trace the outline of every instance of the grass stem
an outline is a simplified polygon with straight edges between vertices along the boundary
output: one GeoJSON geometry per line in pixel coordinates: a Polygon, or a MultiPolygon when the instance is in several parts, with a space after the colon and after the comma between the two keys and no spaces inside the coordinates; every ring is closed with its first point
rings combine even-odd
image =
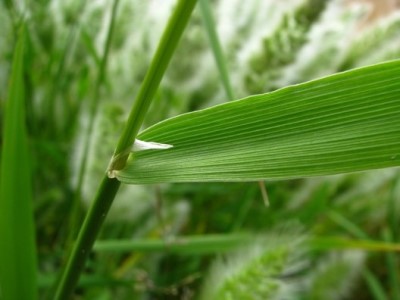
{"type": "Polygon", "coordinates": [[[117,11],[119,0],[114,0],[112,8],[111,17],[109,25],[103,54],[100,61],[98,74],[97,76],[95,88],[89,104],[88,125],[84,141],[83,153],[79,169],[77,183],[70,216],[70,224],[69,241],[72,241],[76,236],[78,228],[77,223],[79,222],[81,197],[84,175],[86,171],[90,141],[90,136],[92,135],[93,131],[95,117],[97,113],[99,104],[101,97],[101,89],[105,81],[107,65],[112,38],[114,30],[117,11]]]}
{"type": "Polygon", "coordinates": [[[134,142],[136,136],[144,120],[145,115],[157,90],[162,78],[175,50],[183,31],[187,24],[192,11],[196,3],[196,0],[179,0],[174,12],[170,19],[168,24],[161,38],[160,42],[144,80],[138,93],[137,98],[131,111],[125,128],[115,150],[114,159],[110,165],[109,171],[122,169],[125,165],[127,159],[129,155],[129,151],[134,142]]]}
{"type": "Polygon", "coordinates": [[[218,69],[220,76],[226,95],[229,100],[233,100],[235,96],[234,95],[230,79],[227,65],[225,57],[223,53],[220,41],[218,35],[216,31],[216,27],[215,22],[213,18],[212,13],[209,2],[209,0],[200,0],[199,4],[200,4],[201,11],[207,33],[213,53],[218,69]]]}
{"type": "MultiPolygon", "coordinates": [[[[127,124],[119,141],[114,155],[117,159],[112,162],[111,167],[117,170],[124,167],[129,154],[130,153],[125,151],[131,147],[143,121],[152,99],[159,85],[180,38],[187,24],[197,0],[180,0],[177,5],[173,13],[161,38],[160,42],[141,87],[129,117],[127,124]]],[[[69,258],[59,283],[56,290],[54,299],[59,300],[70,298],[79,279],[79,276],[83,270],[86,259],[93,245],[97,235],[102,225],[120,185],[120,182],[105,175],[101,183],[92,205],[87,214],[81,228],[75,245],[69,258]]]]}

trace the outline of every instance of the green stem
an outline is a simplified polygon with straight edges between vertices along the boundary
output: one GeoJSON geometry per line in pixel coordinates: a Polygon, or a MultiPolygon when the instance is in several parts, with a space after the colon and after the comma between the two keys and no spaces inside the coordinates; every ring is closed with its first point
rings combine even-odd
{"type": "Polygon", "coordinates": [[[389,299],[386,296],[384,289],[383,289],[381,284],[374,274],[369,270],[368,269],[364,269],[362,273],[362,275],[367,284],[369,288],[374,300],[385,300],[389,299]]]}
{"type": "Polygon", "coordinates": [[[392,182],[392,185],[389,200],[387,206],[387,218],[389,227],[395,242],[399,240],[399,228],[398,228],[400,224],[398,215],[397,214],[398,209],[396,206],[398,205],[396,200],[398,196],[397,195],[398,187],[400,187],[400,172],[397,172],[397,173],[392,182]]]}
{"type": "MultiPolygon", "coordinates": [[[[115,152],[114,158],[117,158],[111,163],[112,170],[122,168],[125,166],[129,153],[125,153],[132,145],[143,121],[152,99],[158,87],[185,27],[186,26],[197,0],[179,0],[177,5],[168,23],[139,92],[131,112],[125,129],[120,139],[115,152]]],[[[93,245],[102,224],[108,212],[112,202],[120,186],[120,182],[105,175],[101,183],[92,205],[87,214],[78,236],[76,243],[73,249],[56,290],[54,299],[58,300],[65,299],[69,299],[79,279],[79,276],[83,269],[85,261],[93,245]]]]}
{"type": "Polygon", "coordinates": [[[229,76],[227,65],[218,36],[215,28],[216,28],[211,9],[210,10],[209,0],[200,0],[200,6],[206,29],[209,40],[210,40],[210,44],[212,48],[214,56],[221,78],[221,80],[225,90],[225,92],[229,100],[234,100],[234,95],[232,87],[229,76]]]}
{"type": "MultiPolygon", "coordinates": [[[[327,216],[334,222],[345,230],[352,235],[361,240],[371,240],[368,234],[359,227],[354,223],[349,220],[341,214],[332,210],[327,212],[327,216]]],[[[375,274],[366,269],[363,273],[364,279],[366,283],[369,288],[375,295],[384,289],[381,283],[375,274]]],[[[376,251],[384,251],[383,248],[385,247],[382,247],[376,251]]],[[[333,245],[332,248],[336,248],[333,245]]],[[[368,249],[363,249],[366,250],[368,249]]]]}
{"type": "Polygon", "coordinates": [[[93,131],[95,116],[97,115],[98,107],[101,98],[100,96],[100,92],[106,78],[106,71],[110,47],[115,25],[116,16],[119,0],[114,0],[112,8],[111,17],[104,49],[104,52],[100,61],[98,75],[96,81],[95,89],[89,105],[89,116],[88,127],[85,135],[83,153],[79,169],[77,185],[70,215],[70,224],[69,241],[72,241],[76,236],[78,229],[78,225],[80,217],[80,211],[81,195],[83,180],[87,165],[86,162],[88,158],[90,139],[93,131]]]}
{"type": "Polygon", "coordinates": [[[54,299],[69,299],[79,279],[79,276],[84,267],[85,261],[93,245],[102,224],[107,214],[120,185],[120,182],[115,179],[104,177],[91,207],[87,214],[83,224],[81,228],[75,245],[64,269],[60,280],[57,287],[54,299]]]}
{"type": "Polygon", "coordinates": [[[151,64],[139,91],[137,98],[129,116],[127,124],[117,145],[114,156],[114,159],[110,167],[110,171],[115,170],[119,170],[124,167],[129,154],[130,148],[134,142],[136,136],[144,119],[145,115],[156,92],[160,82],[173,54],[184,29],[188,21],[192,11],[196,3],[196,0],[179,0],[175,10],[163,34],[151,64]]]}
{"type": "Polygon", "coordinates": [[[341,214],[335,211],[331,210],[326,213],[329,218],[338,225],[344,229],[349,233],[355,237],[361,239],[370,239],[369,235],[366,233],[359,227],[354,223],[341,214]]]}
{"type": "MultiPolygon", "coordinates": [[[[396,300],[400,300],[400,286],[399,288],[400,277],[398,267],[398,257],[393,253],[387,253],[386,256],[386,261],[388,276],[388,280],[389,282],[391,299],[396,300]]],[[[382,234],[384,240],[389,243],[395,240],[389,227],[385,227],[382,234]]]]}

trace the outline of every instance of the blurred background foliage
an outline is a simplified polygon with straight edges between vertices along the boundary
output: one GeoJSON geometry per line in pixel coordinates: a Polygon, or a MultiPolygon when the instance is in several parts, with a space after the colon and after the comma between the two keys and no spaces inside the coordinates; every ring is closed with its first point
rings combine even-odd
{"type": "MultiPolygon", "coordinates": [[[[385,251],[379,243],[399,243],[400,187],[400,172],[397,168],[353,174],[279,182],[266,182],[271,207],[265,207],[257,183],[174,184],[157,186],[123,186],[118,194],[99,240],[162,241],[162,247],[150,246],[140,251],[123,251],[111,245],[106,252],[99,246],[92,254],[76,295],[77,299],[400,299],[399,254],[385,251]],[[377,252],[353,241],[372,240],[378,243],[377,252]],[[187,236],[185,251],[173,251],[178,238],[187,236]],[[217,240],[196,243],[192,236],[206,237],[212,233],[217,240]],[[338,247],[337,236],[344,240],[345,247],[338,247]],[[225,244],[225,237],[235,237],[236,241],[225,244]]],[[[171,0],[129,1],[102,0],[88,1],[67,0],[15,1],[8,0],[0,2],[0,120],[2,118],[19,18],[24,15],[28,31],[28,43],[25,59],[24,79],[26,87],[27,124],[33,169],[34,202],[39,264],[40,295],[44,299],[48,296],[58,271],[65,260],[65,248],[69,247],[111,156],[122,127],[167,19],[175,2],[171,0]],[[107,38],[115,5],[114,30],[108,43],[107,38]],[[110,47],[104,56],[107,43],[110,47]]],[[[210,3],[236,99],[269,91],[352,68],[398,58],[400,53],[400,14],[397,1],[304,0],[264,1],[215,0],[210,3]]],[[[145,121],[146,127],[171,116],[228,101],[210,47],[201,12],[197,7],[145,121]]]]}

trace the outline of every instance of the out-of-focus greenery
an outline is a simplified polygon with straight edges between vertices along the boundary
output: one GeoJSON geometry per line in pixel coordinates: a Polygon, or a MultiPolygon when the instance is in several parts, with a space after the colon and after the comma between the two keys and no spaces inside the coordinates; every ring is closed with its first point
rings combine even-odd
{"type": "MultiPolygon", "coordinates": [[[[99,243],[91,255],[76,293],[76,299],[267,299],[400,299],[399,254],[385,251],[384,245],[373,252],[354,240],[372,240],[378,243],[399,243],[400,171],[394,168],[353,174],[266,183],[271,206],[266,208],[257,183],[208,183],[147,186],[126,186],[120,191],[102,230],[99,243]],[[349,247],[345,250],[332,244],[322,250],[308,242],[331,237],[349,239],[349,247]],[[136,246],[123,251],[117,241],[136,242],[136,246]]],[[[78,226],[108,164],[126,118],[175,1],[119,1],[104,77],[98,81],[114,0],[85,1],[43,0],[39,1],[5,1],[0,3],[0,121],[3,128],[5,101],[8,95],[12,59],[22,16],[27,30],[23,75],[25,90],[26,116],[33,182],[33,199],[38,257],[39,299],[49,297],[74,236],[71,232],[78,226]],[[83,146],[88,141],[89,148],[81,190],[77,189],[83,146]],[[96,103],[93,131],[87,137],[88,121],[92,112],[91,103],[96,103]]],[[[273,90],[351,68],[398,58],[400,14],[396,11],[377,20],[363,22],[369,13],[369,6],[338,0],[243,1],[235,0],[219,0],[210,2],[234,94],[237,98],[273,90]]],[[[145,122],[146,127],[171,116],[228,101],[209,43],[201,11],[197,8],[169,67],[145,122]]],[[[4,142],[1,129],[0,146],[4,142]]]]}

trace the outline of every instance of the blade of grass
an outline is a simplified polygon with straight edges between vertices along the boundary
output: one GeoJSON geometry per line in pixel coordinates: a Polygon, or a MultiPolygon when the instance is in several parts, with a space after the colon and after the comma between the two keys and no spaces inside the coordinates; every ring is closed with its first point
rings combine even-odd
{"type": "Polygon", "coordinates": [[[393,179],[390,196],[387,206],[387,218],[391,233],[394,239],[394,241],[399,241],[400,238],[399,233],[399,229],[400,223],[399,218],[397,214],[398,209],[397,206],[398,205],[396,200],[399,196],[398,193],[400,185],[400,172],[397,172],[397,176],[393,179]]]}
{"type": "Polygon", "coordinates": [[[70,220],[69,243],[75,238],[79,228],[80,215],[81,213],[80,209],[83,180],[86,170],[90,142],[90,138],[93,132],[94,122],[98,109],[99,104],[101,97],[101,89],[106,79],[106,72],[109,54],[115,23],[119,0],[114,0],[111,13],[111,17],[109,25],[103,53],[98,65],[99,69],[95,84],[94,91],[89,104],[88,123],[88,127],[85,135],[84,142],[83,153],[78,173],[77,184],[71,210],[70,220]]]}
{"type": "Polygon", "coordinates": [[[229,100],[234,100],[234,95],[232,87],[229,76],[227,65],[218,36],[215,28],[216,28],[208,0],[200,0],[199,3],[202,15],[211,47],[212,47],[213,53],[218,69],[220,76],[226,95],[229,100]]]}
{"type": "Polygon", "coordinates": [[[367,233],[366,233],[358,226],[354,223],[349,220],[339,213],[332,210],[331,210],[326,213],[326,214],[329,218],[337,224],[355,237],[361,239],[370,239],[370,238],[367,233]]]}
{"type": "MultiPolygon", "coordinates": [[[[111,163],[109,173],[124,167],[129,153],[127,151],[133,144],[143,120],[172,56],[196,3],[196,0],[180,0],[175,8],[164,32],[150,66],[142,84],[128,119],[127,124],[121,136],[111,163]]],[[[59,300],[64,299],[68,299],[73,292],[84,266],[85,261],[93,245],[102,224],[108,212],[112,202],[119,188],[120,182],[114,178],[105,175],[103,178],[98,190],[81,228],[75,245],[65,268],[62,273],[62,278],[57,287],[54,299],[59,300]]]]}
{"type": "Polygon", "coordinates": [[[362,272],[364,280],[365,280],[375,300],[387,300],[386,294],[379,281],[373,273],[366,269],[362,272]]]}
{"type": "Polygon", "coordinates": [[[318,237],[320,238],[315,238],[310,241],[310,244],[313,249],[320,250],[345,249],[355,249],[369,251],[392,252],[400,252],[400,244],[393,243],[389,242],[376,241],[372,240],[353,240],[344,238],[332,237],[323,237],[325,238],[318,237]]]}
{"type": "Polygon", "coordinates": [[[4,127],[0,184],[0,290],[1,299],[37,299],[36,274],[36,252],[31,183],[30,163],[25,122],[25,102],[23,73],[24,69],[25,25],[21,26],[15,50],[7,101],[6,100],[4,127]]]}
{"type": "MultiPolygon", "coordinates": [[[[327,216],[333,221],[337,224],[355,237],[361,240],[371,240],[370,236],[365,232],[357,225],[351,221],[341,214],[332,210],[327,212],[327,216]]],[[[365,281],[371,292],[374,295],[375,299],[380,299],[378,300],[386,299],[385,292],[384,288],[379,280],[376,275],[369,270],[370,269],[365,268],[362,273],[365,281]]]]}
{"type": "Polygon", "coordinates": [[[251,237],[245,234],[229,234],[225,235],[208,235],[184,237],[177,237],[167,241],[158,239],[150,240],[114,240],[98,241],[94,246],[94,250],[100,252],[129,252],[133,251],[152,252],[165,252],[177,254],[197,255],[202,254],[209,254],[223,252],[231,250],[238,246],[248,242],[251,237]]]}
{"type": "Polygon", "coordinates": [[[125,169],[115,172],[119,180],[125,183],[140,184],[172,182],[243,181],[257,181],[267,179],[283,179],[319,176],[381,168],[400,166],[400,60],[397,60],[337,74],[272,92],[222,104],[214,107],[178,116],[159,123],[143,131],[138,139],[172,145],[171,149],[138,151],[133,153],[132,159],[125,169]]]}
{"type": "MultiPolygon", "coordinates": [[[[387,226],[384,230],[383,235],[384,240],[388,242],[395,242],[399,240],[398,233],[399,220],[396,211],[396,207],[397,203],[396,199],[398,196],[396,195],[397,185],[400,181],[397,175],[392,182],[391,193],[387,206],[387,218],[388,222],[387,226]]],[[[388,269],[391,294],[392,299],[396,300],[400,300],[400,275],[398,270],[399,266],[399,256],[392,253],[386,253],[386,261],[388,269]]]]}
{"type": "Polygon", "coordinates": [[[92,58],[98,68],[100,68],[101,64],[101,59],[99,54],[98,54],[94,45],[92,37],[91,37],[85,29],[84,27],[81,31],[81,39],[85,46],[88,52],[92,58]]]}

